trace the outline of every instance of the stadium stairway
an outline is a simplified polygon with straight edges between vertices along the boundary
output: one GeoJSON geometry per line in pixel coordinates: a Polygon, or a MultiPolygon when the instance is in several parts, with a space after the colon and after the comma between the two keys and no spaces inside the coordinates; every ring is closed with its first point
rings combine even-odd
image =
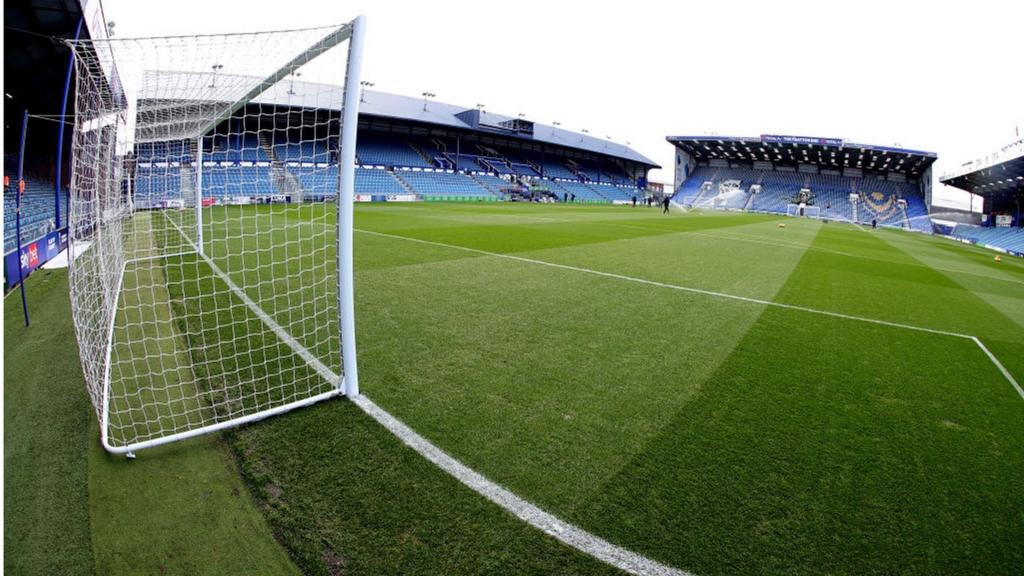
{"type": "Polygon", "coordinates": [[[436,159],[431,157],[425,153],[422,147],[417,143],[412,142],[408,142],[408,145],[429,165],[433,166],[438,167],[436,159]]]}
{"type": "Polygon", "coordinates": [[[286,165],[277,155],[270,136],[265,132],[260,132],[258,140],[263,152],[270,161],[272,182],[278,194],[293,198],[296,201],[302,201],[307,192],[299,179],[288,171],[286,165]]]}
{"type": "Polygon", "coordinates": [[[182,199],[191,197],[194,198],[196,193],[195,181],[195,171],[194,164],[190,163],[181,163],[179,166],[179,195],[182,199]]]}
{"type": "Polygon", "coordinates": [[[703,183],[702,184],[699,192],[692,202],[692,206],[703,206],[708,203],[708,196],[712,194],[717,184],[717,182],[713,177],[711,185],[705,187],[703,183]]]}
{"type": "Polygon", "coordinates": [[[474,173],[468,173],[469,177],[491,193],[498,197],[502,196],[501,190],[500,186],[509,184],[509,183],[496,176],[474,173]]]}
{"type": "Polygon", "coordinates": [[[583,167],[576,162],[572,160],[568,160],[564,163],[566,167],[573,176],[576,179],[580,181],[588,181],[591,179],[588,174],[584,171],[583,167]]]}
{"type": "Polygon", "coordinates": [[[578,177],[565,166],[561,164],[550,162],[545,162],[543,165],[542,175],[550,179],[558,178],[563,179],[575,179],[578,177]]]}
{"type": "MultiPolygon", "coordinates": [[[[747,192],[747,199],[742,209],[745,211],[749,211],[753,205],[755,194],[750,192],[750,187],[748,187],[747,192]]],[[[753,186],[753,184],[750,185],[753,186]]]]}
{"type": "Polygon", "coordinates": [[[406,193],[412,194],[418,198],[420,198],[420,196],[406,180],[402,178],[398,171],[388,172],[399,184],[406,193]]]}

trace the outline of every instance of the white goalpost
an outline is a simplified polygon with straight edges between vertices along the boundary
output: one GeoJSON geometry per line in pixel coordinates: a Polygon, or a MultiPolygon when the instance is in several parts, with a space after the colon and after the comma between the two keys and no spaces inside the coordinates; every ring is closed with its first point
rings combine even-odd
{"type": "Polygon", "coordinates": [[[819,206],[815,206],[803,204],[798,204],[788,203],[786,213],[788,216],[799,217],[820,218],[821,214],[821,210],[819,206]]]}
{"type": "Polygon", "coordinates": [[[71,42],[77,78],[68,243],[77,256],[70,262],[69,283],[73,318],[85,379],[106,451],[124,454],[254,421],[339,395],[357,396],[353,277],[353,189],[364,16],[343,25],[276,32],[71,42]]]}

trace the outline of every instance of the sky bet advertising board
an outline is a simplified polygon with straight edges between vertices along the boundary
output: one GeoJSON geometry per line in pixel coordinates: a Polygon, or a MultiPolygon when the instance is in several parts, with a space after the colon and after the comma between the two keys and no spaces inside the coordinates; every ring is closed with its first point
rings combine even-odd
{"type": "Polygon", "coordinates": [[[24,243],[20,251],[14,250],[5,255],[4,271],[5,275],[5,284],[9,287],[15,286],[19,279],[18,267],[20,262],[22,276],[26,277],[37,268],[54,257],[60,252],[67,247],[68,239],[67,229],[51,232],[33,241],[24,243]]]}

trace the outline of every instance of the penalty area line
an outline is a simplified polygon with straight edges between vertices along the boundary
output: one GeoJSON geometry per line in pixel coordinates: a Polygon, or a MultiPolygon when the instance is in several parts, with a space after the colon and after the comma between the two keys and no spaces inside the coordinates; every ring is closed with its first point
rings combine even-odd
{"type": "Polygon", "coordinates": [[[973,341],[986,355],[993,364],[1024,400],[1024,390],[997,358],[976,336],[865,317],[783,303],[691,287],[672,284],[619,274],[524,257],[392,234],[360,229],[356,228],[356,232],[440,247],[459,250],[477,254],[588,274],[651,286],[731,300],[855,321],[908,330],[964,339],[973,341]]]}

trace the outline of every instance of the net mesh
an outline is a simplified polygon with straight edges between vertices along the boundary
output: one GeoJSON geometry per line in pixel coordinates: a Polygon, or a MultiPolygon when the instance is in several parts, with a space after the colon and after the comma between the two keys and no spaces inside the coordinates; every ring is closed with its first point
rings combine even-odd
{"type": "Polygon", "coordinates": [[[800,217],[821,218],[821,210],[820,206],[791,204],[787,204],[787,215],[790,216],[800,217]]]}
{"type": "Polygon", "coordinates": [[[283,32],[78,42],[73,45],[77,77],[69,238],[77,255],[69,267],[72,312],[88,389],[109,446],[123,447],[229,422],[335,392],[342,369],[339,336],[336,211],[341,116],[349,25],[283,32]]]}

